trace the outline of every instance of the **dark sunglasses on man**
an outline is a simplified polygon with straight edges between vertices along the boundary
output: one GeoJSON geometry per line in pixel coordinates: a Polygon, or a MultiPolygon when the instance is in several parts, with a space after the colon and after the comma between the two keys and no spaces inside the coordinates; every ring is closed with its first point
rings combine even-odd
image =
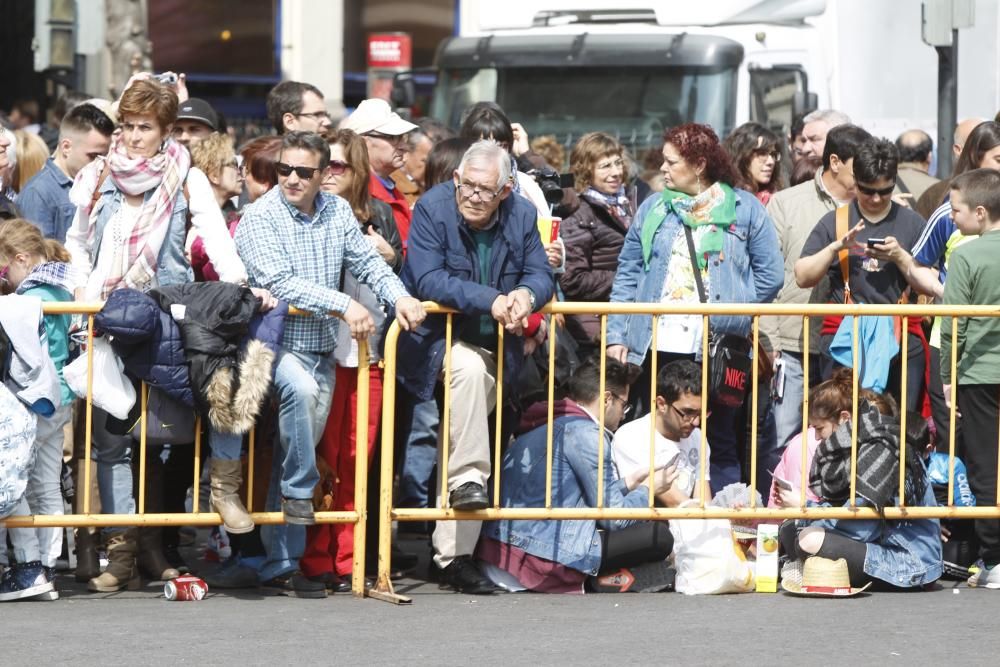
{"type": "Polygon", "coordinates": [[[275,168],[278,174],[283,177],[289,177],[294,171],[300,179],[307,180],[311,180],[320,169],[319,167],[292,166],[282,162],[276,162],[275,168]]]}
{"type": "Polygon", "coordinates": [[[859,192],[867,196],[873,196],[877,195],[881,197],[886,197],[891,196],[895,188],[895,183],[885,188],[877,189],[864,185],[860,183],[856,183],[856,187],[859,192]]]}

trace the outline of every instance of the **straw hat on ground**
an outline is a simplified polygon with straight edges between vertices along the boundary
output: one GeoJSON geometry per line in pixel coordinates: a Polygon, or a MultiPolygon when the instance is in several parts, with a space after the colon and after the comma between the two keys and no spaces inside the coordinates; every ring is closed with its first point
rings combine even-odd
{"type": "Polygon", "coordinates": [[[847,562],[843,559],[834,560],[813,556],[805,560],[802,570],[801,584],[792,578],[783,578],[781,584],[784,591],[798,596],[817,597],[851,597],[859,594],[870,586],[870,582],[864,586],[857,588],[851,586],[847,562]]]}

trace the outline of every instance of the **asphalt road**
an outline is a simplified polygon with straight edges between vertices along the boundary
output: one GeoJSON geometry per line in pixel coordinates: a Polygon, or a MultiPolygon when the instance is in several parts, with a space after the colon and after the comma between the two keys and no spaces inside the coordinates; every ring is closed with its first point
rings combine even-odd
{"type": "Polygon", "coordinates": [[[202,664],[417,664],[649,664],[684,665],[718,664],[997,665],[1000,637],[995,626],[1000,613],[1000,593],[946,581],[938,591],[918,593],[874,593],[851,599],[800,599],[781,594],[755,594],[692,598],[678,594],[558,596],[521,594],[473,597],[440,590],[433,584],[404,579],[396,589],[414,598],[408,607],[338,595],[322,600],[263,597],[252,591],[225,593],[213,591],[201,602],[169,602],[155,584],[133,593],[91,594],[62,574],[60,601],[0,604],[0,632],[7,664],[202,664]]]}

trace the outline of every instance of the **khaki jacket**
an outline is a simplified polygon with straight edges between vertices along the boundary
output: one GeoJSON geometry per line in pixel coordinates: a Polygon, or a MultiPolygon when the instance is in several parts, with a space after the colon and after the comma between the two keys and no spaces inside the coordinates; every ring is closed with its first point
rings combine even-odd
{"type": "MultiPolygon", "coordinates": [[[[787,304],[823,303],[825,295],[829,294],[829,285],[826,277],[815,287],[807,289],[799,288],[795,281],[794,264],[800,258],[805,242],[819,220],[827,213],[835,209],[838,204],[827,191],[821,180],[823,171],[821,167],[812,180],[775,193],[768,202],[767,211],[774,223],[784,260],[784,285],[774,303],[787,304]]],[[[762,342],[775,351],[802,352],[802,316],[761,317],[762,342]]],[[[814,351],[818,349],[818,333],[822,318],[812,317],[811,324],[810,348],[814,351]]]]}
{"type": "Polygon", "coordinates": [[[911,193],[913,197],[911,206],[915,206],[916,203],[929,187],[939,182],[939,179],[931,176],[921,169],[917,167],[912,163],[900,163],[897,175],[897,186],[901,181],[911,193]]]}

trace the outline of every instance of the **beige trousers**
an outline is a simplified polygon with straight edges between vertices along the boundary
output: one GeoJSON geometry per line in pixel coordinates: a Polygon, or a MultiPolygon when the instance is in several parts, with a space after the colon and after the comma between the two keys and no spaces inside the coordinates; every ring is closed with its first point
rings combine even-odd
{"type": "MultiPolygon", "coordinates": [[[[451,365],[448,464],[448,493],[470,481],[486,487],[491,470],[488,416],[496,405],[496,362],[493,354],[484,349],[460,341],[451,347],[451,365]]],[[[434,560],[440,568],[447,567],[457,556],[472,555],[479,537],[482,521],[438,521],[432,539],[435,553],[434,560]]],[[[443,448],[439,446],[439,474],[443,467],[443,448]]],[[[442,505],[440,481],[437,486],[438,506],[442,505]]],[[[444,442],[443,433],[439,432],[439,444],[444,442]]]]}

